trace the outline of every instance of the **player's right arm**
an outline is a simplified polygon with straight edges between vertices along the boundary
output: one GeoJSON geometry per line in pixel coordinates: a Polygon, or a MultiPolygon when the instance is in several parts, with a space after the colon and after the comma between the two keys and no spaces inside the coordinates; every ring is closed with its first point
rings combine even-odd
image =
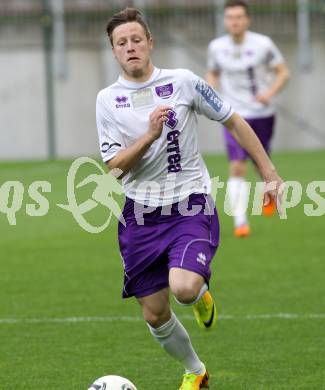
{"type": "Polygon", "coordinates": [[[219,87],[220,73],[220,68],[219,64],[217,60],[215,44],[215,41],[210,42],[210,43],[208,47],[207,54],[207,68],[208,70],[205,78],[207,82],[212,88],[216,89],[219,87]]]}
{"type": "Polygon", "coordinates": [[[272,162],[263,147],[255,133],[248,123],[237,113],[233,113],[231,117],[224,122],[225,125],[230,132],[244,149],[248,152],[256,164],[261,175],[265,181],[267,189],[264,196],[264,205],[268,204],[271,199],[277,201],[277,197],[280,196],[279,190],[283,190],[282,186],[283,182],[272,162]]]}
{"type": "MultiPolygon", "coordinates": [[[[162,132],[164,123],[167,118],[167,114],[171,107],[169,106],[159,106],[149,115],[149,122],[148,131],[129,147],[119,149],[112,158],[105,161],[106,164],[110,170],[114,170],[114,172],[119,172],[118,178],[121,178],[129,172],[141,159],[155,140],[159,138],[162,132]]],[[[107,126],[106,131],[108,138],[110,133],[117,133],[112,122],[111,126],[107,126]]],[[[97,123],[100,122],[100,118],[97,118],[97,123]]]]}
{"type": "Polygon", "coordinates": [[[280,51],[270,38],[267,39],[268,49],[266,55],[265,62],[268,67],[273,70],[275,77],[268,90],[256,96],[257,101],[263,104],[267,105],[271,103],[272,98],[276,95],[283,89],[290,77],[290,72],[280,51]]]}
{"type": "Polygon", "coordinates": [[[218,88],[219,84],[219,81],[220,75],[219,71],[213,70],[208,70],[208,71],[206,75],[206,80],[209,85],[213,88],[215,89],[218,88]]]}

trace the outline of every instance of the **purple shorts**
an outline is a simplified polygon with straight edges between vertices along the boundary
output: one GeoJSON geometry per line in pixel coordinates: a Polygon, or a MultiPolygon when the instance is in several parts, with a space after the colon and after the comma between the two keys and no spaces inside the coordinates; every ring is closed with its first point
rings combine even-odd
{"type": "MultiPolygon", "coordinates": [[[[270,154],[270,147],[273,131],[275,120],[275,115],[266,118],[246,119],[246,120],[253,129],[267,153],[270,154]]],[[[245,160],[250,156],[238,143],[229,131],[224,127],[224,135],[228,156],[229,160],[245,160]]]]}
{"type": "Polygon", "coordinates": [[[168,207],[169,215],[165,215],[164,208],[159,207],[154,211],[144,215],[143,224],[139,226],[134,211],[136,203],[127,197],[123,212],[123,216],[126,222],[126,226],[120,223],[118,228],[119,242],[124,268],[124,279],[123,298],[148,296],[168,286],[169,269],[173,267],[181,268],[195,272],[203,276],[208,284],[211,275],[210,264],[215,254],[219,244],[219,224],[217,212],[212,197],[208,195],[198,194],[191,194],[186,200],[181,202],[189,210],[200,210],[199,212],[195,211],[196,215],[189,216],[180,214],[179,202],[168,207]]]}

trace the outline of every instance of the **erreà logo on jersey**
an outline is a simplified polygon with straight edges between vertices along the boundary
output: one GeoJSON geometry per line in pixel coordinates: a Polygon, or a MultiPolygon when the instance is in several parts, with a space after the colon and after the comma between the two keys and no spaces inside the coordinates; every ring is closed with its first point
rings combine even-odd
{"type": "Polygon", "coordinates": [[[124,96],[117,96],[115,99],[116,103],[117,101],[116,108],[126,108],[130,107],[130,103],[128,103],[128,97],[124,96]]]}
{"type": "Polygon", "coordinates": [[[173,84],[172,83],[165,85],[161,86],[157,86],[155,89],[157,95],[161,98],[166,99],[170,97],[173,93],[173,84]]]}

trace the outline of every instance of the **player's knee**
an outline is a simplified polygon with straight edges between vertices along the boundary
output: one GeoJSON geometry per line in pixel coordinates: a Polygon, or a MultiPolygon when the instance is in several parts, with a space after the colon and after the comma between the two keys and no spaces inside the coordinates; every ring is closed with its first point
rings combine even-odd
{"type": "Polygon", "coordinates": [[[157,312],[149,311],[145,311],[143,312],[143,316],[145,320],[151,327],[156,328],[157,328],[169,321],[171,314],[169,309],[168,309],[161,311],[157,312]]]}
{"type": "Polygon", "coordinates": [[[200,287],[197,283],[193,282],[194,283],[186,283],[181,285],[175,286],[172,290],[173,293],[177,301],[184,304],[190,304],[195,301],[199,293],[200,289],[200,287]]]}
{"type": "Polygon", "coordinates": [[[152,327],[154,328],[158,328],[160,325],[161,321],[160,316],[154,313],[146,313],[145,315],[144,313],[144,318],[147,323],[152,327]]]}

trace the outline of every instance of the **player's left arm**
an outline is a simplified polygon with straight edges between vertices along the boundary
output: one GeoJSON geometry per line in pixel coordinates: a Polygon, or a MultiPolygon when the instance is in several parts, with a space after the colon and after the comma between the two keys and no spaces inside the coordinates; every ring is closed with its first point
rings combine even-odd
{"type": "Polygon", "coordinates": [[[268,90],[262,94],[259,94],[256,98],[258,101],[266,105],[268,105],[273,97],[279,93],[284,87],[288,81],[290,76],[289,70],[287,66],[284,62],[283,62],[274,66],[275,79],[274,81],[268,90]]]}
{"type": "Polygon", "coordinates": [[[224,122],[224,124],[244,149],[248,152],[255,162],[266,184],[267,191],[265,193],[264,203],[267,205],[272,197],[276,202],[279,190],[283,182],[276,170],[273,164],[256,135],[248,123],[237,113],[233,113],[231,117],[224,122]]]}

